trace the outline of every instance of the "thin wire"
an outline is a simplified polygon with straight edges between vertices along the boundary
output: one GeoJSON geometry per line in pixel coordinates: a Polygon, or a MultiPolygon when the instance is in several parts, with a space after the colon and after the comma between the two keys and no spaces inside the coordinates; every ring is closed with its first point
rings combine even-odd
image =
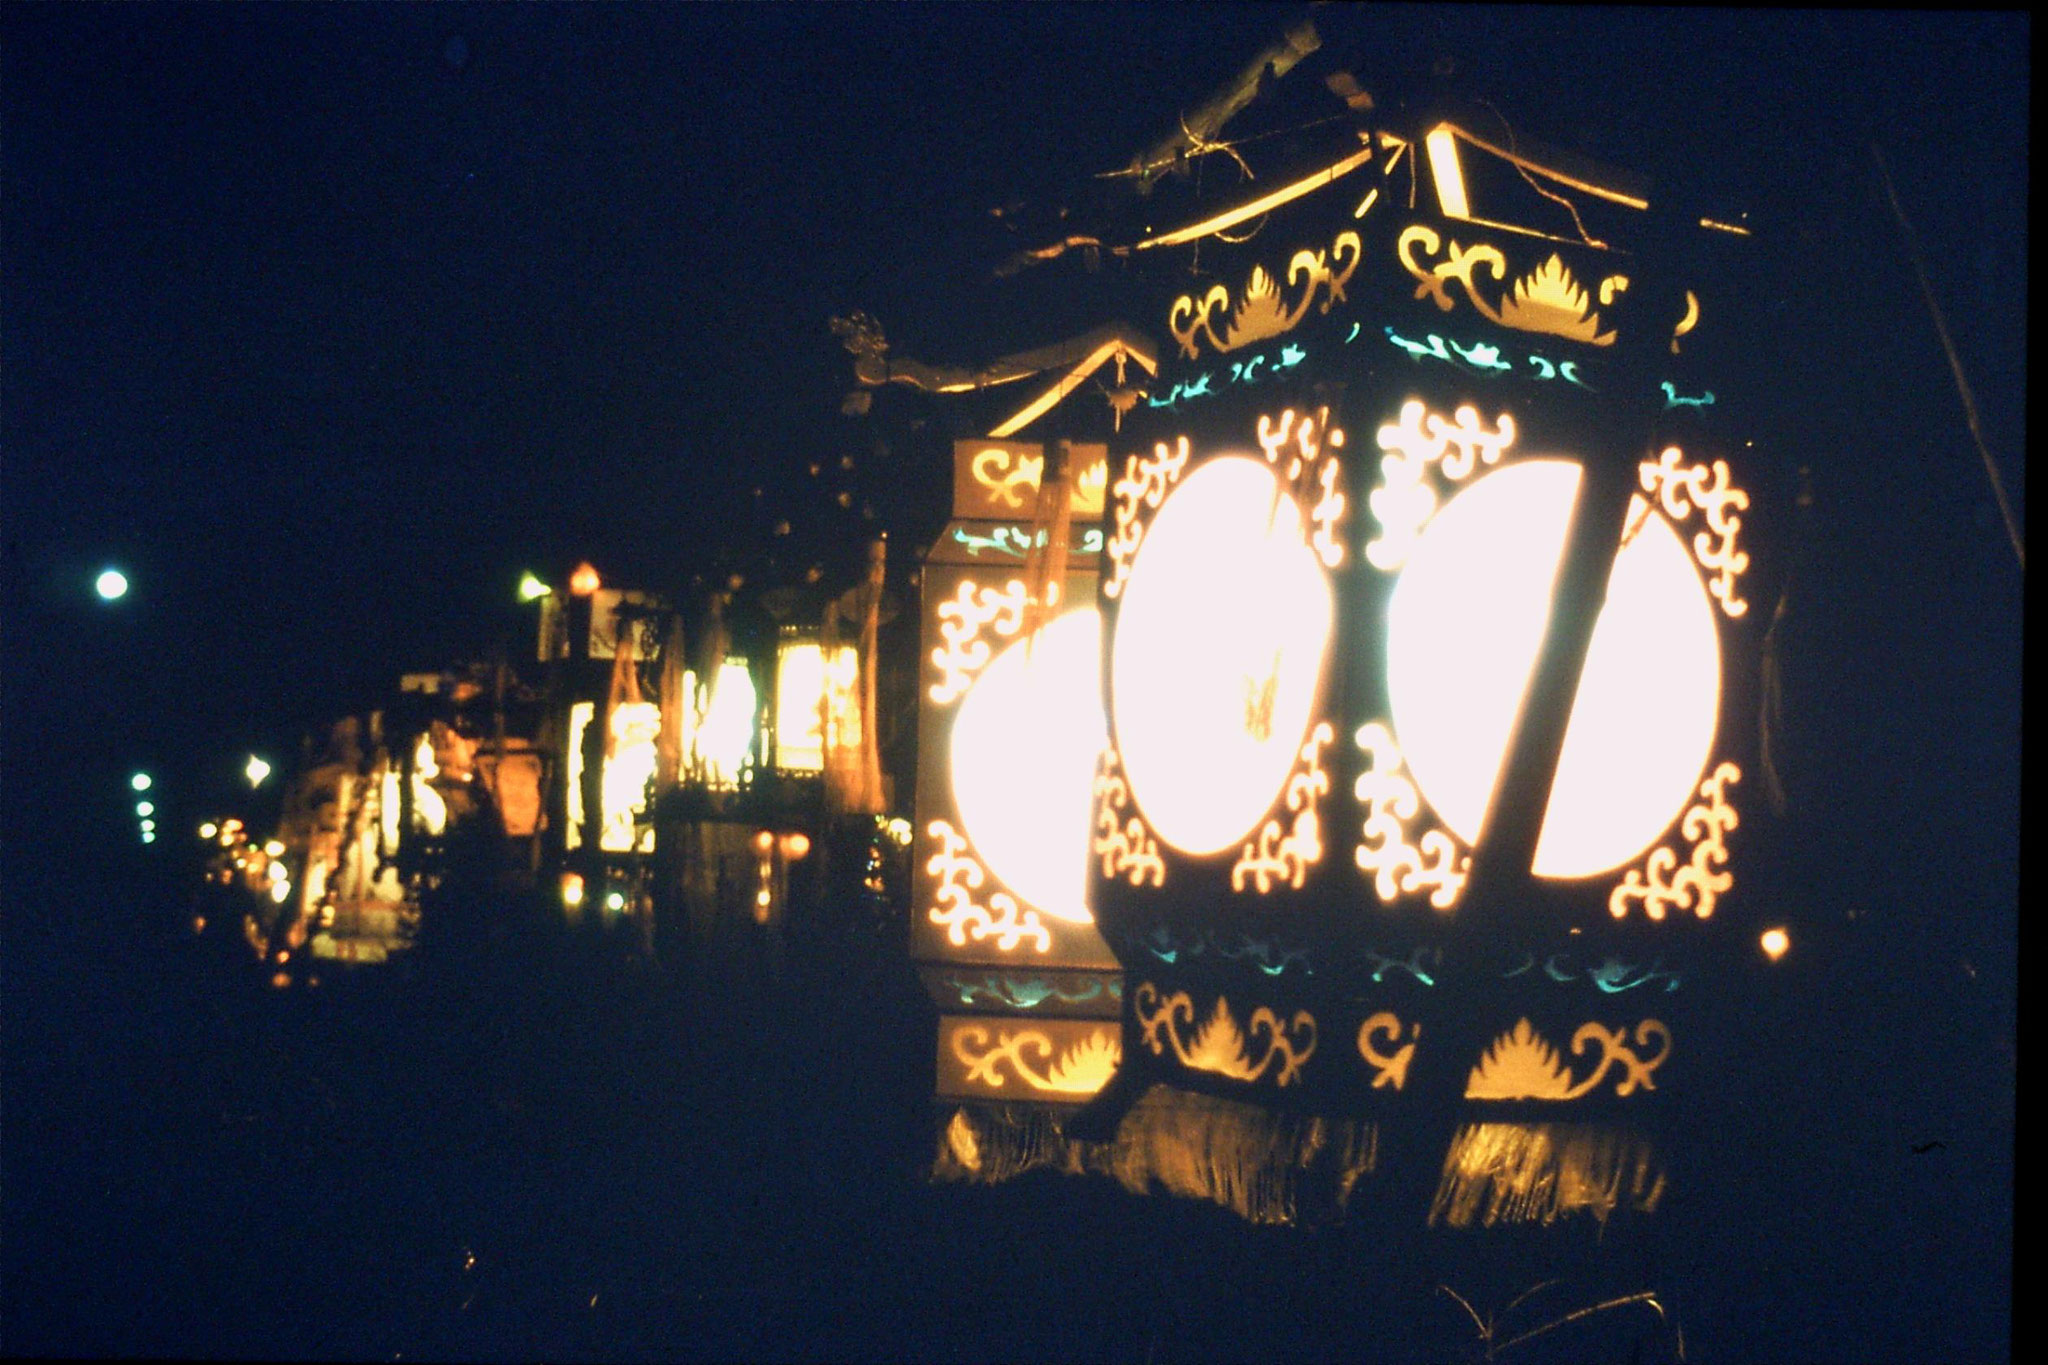
{"type": "MultiPolygon", "coordinates": [[[[1525,182],[1540,195],[1562,205],[1570,214],[1583,243],[1597,249],[1609,249],[1608,243],[1593,238],[1587,233],[1575,204],[1570,200],[1541,186],[1519,161],[1510,161],[1525,182]]],[[[1512,125],[1491,102],[1481,99],[1479,103],[1493,113],[1507,135],[1510,151],[1518,157],[1519,153],[1516,136],[1512,125]]]]}
{"type": "Polygon", "coordinates": [[[1982,434],[1976,403],[1924,268],[1916,236],[1904,213],[1880,147],[1873,140],[1871,148],[1891,209],[1904,237],[1914,271],[1954,377],[1970,431],[1992,489],[2020,570],[2025,571],[2024,543],[2000,476],[1982,434]]]}

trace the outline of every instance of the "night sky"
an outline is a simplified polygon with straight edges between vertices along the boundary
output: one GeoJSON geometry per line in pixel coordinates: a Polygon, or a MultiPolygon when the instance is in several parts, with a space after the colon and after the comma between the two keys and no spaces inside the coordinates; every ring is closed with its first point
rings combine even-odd
{"type": "MultiPolygon", "coordinates": [[[[12,6],[0,12],[0,525],[4,538],[4,851],[10,920],[52,837],[133,842],[119,778],[136,765],[163,773],[174,811],[230,790],[243,756],[259,746],[290,758],[302,728],[374,700],[403,670],[457,663],[526,628],[512,593],[523,568],[557,573],[580,558],[658,588],[753,547],[789,515],[845,549],[866,532],[807,466],[882,457],[840,406],[853,375],[827,319],[860,307],[880,319],[902,355],[971,360],[1061,337],[1028,311],[1037,276],[997,286],[991,267],[1024,241],[989,211],[1049,229],[1101,171],[1124,165],[1306,10],[1268,6],[12,6]],[[105,564],[129,572],[130,597],[106,607],[90,587],[105,564]]],[[[1327,42],[1355,51],[1362,81],[1416,82],[1447,56],[1461,81],[1543,141],[1747,204],[1759,229],[1754,291],[1774,332],[1741,382],[1786,463],[1811,467],[1815,493],[1788,694],[1805,764],[1794,790],[1828,813],[1813,824],[1817,913],[1887,926],[1857,951],[1904,966],[1875,989],[1937,1032],[1915,1043],[1928,1067],[1962,1067],[1958,1095],[2004,1097],[1996,1114],[1928,1098],[1930,1122],[2011,1141],[2022,579],[1871,151],[1883,149],[2023,533],[2030,43],[2026,16],[1367,7],[1314,10],[1327,42]]],[[[2010,1230],[2010,1191],[1995,1174],[1967,1206],[2010,1230]]],[[[902,458],[861,478],[924,484],[950,475],[902,458]]]]}

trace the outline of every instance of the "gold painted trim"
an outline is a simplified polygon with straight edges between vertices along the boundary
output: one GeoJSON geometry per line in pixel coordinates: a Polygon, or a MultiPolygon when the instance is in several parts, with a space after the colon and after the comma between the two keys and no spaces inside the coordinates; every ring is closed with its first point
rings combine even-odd
{"type": "Polygon", "coordinates": [[[1496,465],[1516,439],[1517,429],[1511,415],[1502,412],[1493,431],[1483,429],[1476,408],[1461,404],[1449,421],[1414,399],[1401,407],[1398,422],[1381,426],[1375,437],[1380,448],[1390,453],[1381,460],[1382,485],[1368,494],[1368,507],[1382,529],[1381,537],[1366,544],[1367,559],[1377,568],[1390,573],[1405,563],[1437,508],[1437,494],[1424,478],[1432,465],[1447,482],[1461,482],[1479,467],[1496,465]]]}
{"type": "MultiPolygon", "coordinates": [[[[961,697],[994,655],[993,645],[981,636],[985,628],[1000,637],[1015,636],[1022,628],[1029,596],[1023,581],[1014,579],[1000,586],[979,586],[971,580],[963,580],[952,598],[942,601],[935,610],[942,644],[929,655],[941,676],[929,689],[929,698],[934,704],[947,705],[961,697]]],[[[1059,585],[1048,584],[1048,593],[1056,599],[1059,585]]]]}
{"type": "Polygon", "coordinates": [[[1156,444],[1154,456],[1142,459],[1134,453],[1127,458],[1125,472],[1111,489],[1116,500],[1113,509],[1114,530],[1106,545],[1113,572],[1102,588],[1106,598],[1119,597],[1146,529],[1139,519],[1140,505],[1157,510],[1168,490],[1180,479],[1189,461],[1189,442],[1183,435],[1171,449],[1163,442],[1156,444]]]}
{"type": "Polygon", "coordinates": [[[1735,596],[1735,579],[1749,567],[1750,557],[1735,544],[1743,522],[1734,512],[1748,509],[1748,493],[1730,483],[1730,467],[1722,460],[1680,467],[1684,457],[1678,447],[1668,447],[1656,461],[1643,461],[1638,472],[1643,492],[1656,496],[1664,512],[1673,522],[1682,523],[1696,511],[1702,515],[1707,527],[1692,538],[1692,550],[1701,567],[1710,574],[1708,589],[1730,618],[1739,618],[1749,609],[1746,599],[1735,596]]]}
{"type": "Polygon", "coordinates": [[[1370,767],[1356,780],[1355,795],[1369,810],[1354,858],[1361,871],[1373,875],[1375,892],[1383,903],[1393,903],[1400,895],[1429,891],[1429,903],[1439,911],[1453,908],[1466,885],[1471,861],[1469,854],[1461,856],[1455,838],[1440,828],[1426,828],[1415,845],[1408,842],[1410,824],[1418,819],[1421,801],[1414,785],[1402,772],[1403,759],[1393,735],[1385,724],[1375,721],[1360,728],[1354,740],[1368,756],[1370,767]]]}
{"type": "Polygon", "coordinates": [[[1585,1056],[1589,1044],[1598,1045],[1592,1072],[1577,1081],[1552,1047],[1534,1028],[1524,1017],[1491,1045],[1467,1078],[1466,1099],[1571,1101],[1596,1089],[1617,1066],[1623,1071],[1613,1090],[1617,1097],[1655,1088],[1652,1074],[1670,1057],[1673,1039],[1667,1026],[1654,1018],[1639,1022],[1631,1045],[1626,1026],[1611,1029],[1594,1021],[1582,1025],[1573,1036],[1569,1050],[1574,1058],[1585,1056]],[[1655,1039],[1661,1043],[1658,1051],[1646,1057],[1637,1052],[1655,1039]]]}
{"type": "Polygon", "coordinates": [[[1011,1075],[1035,1091],[1072,1096],[1088,1096],[1097,1093],[1116,1071],[1121,1059],[1120,1040],[1114,1027],[1102,1026],[1061,1051],[1044,1031],[1036,1029],[1000,1030],[993,1045],[989,1041],[990,1029],[977,1024],[957,1026],[950,1039],[952,1055],[967,1067],[962,1080],[997,1090],[1005,1088],[1005,1063],[1011,1075]]]}
{"type": "Polygon", "coordinates": [[[1160,247],[1178,245],[1221,231],[1324,187],[1368,162],[1373,154],[1368,145],[1330,166],[1233,209],[1179,229],[1137,242],[1134,249],[1140,251],[1160,247]]]}
{"type": "Polygon", "coordinates": [[[1288,290],[1300,287],[1300,296],[1291,304],[1286,301],[1279,283],[1260,265],[1254,265],[1233,309],[1229,287],[1215,284],[1199,301],[1192,294],[1178,297],[1169,310],[1169,328],[1186,359],[1197,359],[1203,339],[1216,353],[1224,353],[1290,332],[1319,300],[1323,315],[1345,298],[1344,288],[1364,256],[1360,234],[1348,230],[1338,233],[1327,251],[1302,249],[1292,256],[1285,277],[1288,290]],[[1212,317],[1221,309],[1229,312],[1220,336],[1212,317]]]}
{"type": "Polygon", "coordinates": [[[1029,939],[1039,954],[1051,951],[1051,934],[1036,910],[1022,905],[1006,891],[993,891],[985,904],[975,901],[973,893],[989,879],[986,870],[970,851],[967,839],[944,819],[934,819],[927,826],[927,832],[938,844],[938,849],[927,862],[926,870],[938,880],[928,920],[945,929],[948,943],[957,948],[993,939],[997,951],[1009,953],[1029,939]]]}
{"type": "Polygon", "coordinates": [[[1258,1007],[1241,1030],[1224,997],[1219,996],[1209,1017],[1197,1027],[1191,995],[1181,991],[1162,999],[1152,982],[1142,982],[1133,996],[1134,1017],[1142,1031],[1144,1042],[1155,1055],[1163,1055],[1169,1048],[1184,1067],[1254,1084],[1274,1070],[1273,1083],[1282,1089],[1296,1080],[1316,1048],[1316,1023],[1309,1011],[1299,1011],[1285,1024],[1270,1007],[1258,1007]],[[1254,1062],[1250,1050],[1256,1039],[1265,1039],[1264,1050],[1254,1062]],[[1182,1030],[1192,1030],[1191,1039],[1183,1040],[1182,1030]]]}
{"type": "Polygon", "coordinates": [[[1154,888],[1163,886],[1165,866],[1158,844],[1139,812],[1132,808],[1127,783],[1121,774],[1119,756],[1113,747],[1103,753],[1093,785],[1096,816],[1091,851],[1101,859],[1102,877],[1111,880],[1124,875],[1135,888],[1149,879],[1154,888]]]}
{"type": "MultiPolygon", "coordinates": [[[[1482,242],[1466,248],[1453,238],[1445,249],[1442,236],[1425,224],[1412,224],[1401,233],[1394,248],[1398,261],[1418,283],[1413,297],[1432,299],[1441,311],[1452,312],[1457,302],[1446,286],[1456,282],[1477,313],[1497,325],[1521,331],[1553,335],[1602,347],[1613,345],[1617,333],[1602,330],[1592,299],[1556,252],[1500,292],[1498,302],[1490,302],[1474,278],[1479,273],[1500,284],[1508,279],[1508,258],[1496,247],[1482,242]],[[1444,250],[1444,259],[1432,266],[1417,258],[1416,248],[1426,257],[1444,250]]],[[[1625,285],[1625,277],[1607,276],[1598,283],[1598,293],[1609,298],[1625,285]]]]}
{"type": "Polygon", "coordinates": [[[1360,1055],[1375,1071],[1372,1089],[1390,1086],[1399,1092],[1403,1087],[1419,1041],[1421,1026],[1419,1021],[1406,1029],[1394,1011],[1381,1011],[1366,1019],[1361,1026],[1356,1041],[1360,1055]],[[1380,1051],[1374,1042],[1377,1038],[1389,1044],[1402,1042],[1404,1032],[1408,1039],[1390,1055],[1380,1051]]]}
{"type": "Polygon", "coordinates": [[[1316,801],[1329,791],[1329,779],[1320,762],[1321,750],[1335,738],[1329,722],[1319,721],[1297,755],[1302,766],[1290,777],[1285,789],[1285,806],[1295,817],[1285,835],[1280,820],[1268,818],[1254,840],[1246,842],[1231,872],[1231,888],[1243,893],[1248,877],[1261,895],[1269,892],[1276,878],[1296,889],[1304,887],[1307,869],[1321,860],[1324,852],[1316,801]]]}
{"type": "Polygon", "coordinates": [[[1669,908],[1692,909],[1699,919],[1711,917],[1720,896],[1732,887],[1733,876],[1723,869],[1729,859],[1723,836],[1740,824],[1737,812],[1726,800],[1726,788],[1739,782],[1742,774],[1735,763],[1723,761],[1697,790],[1703,802],[1687,808],[1680,820],[1680,835],[1691,844],[1688,861],[1681,867],[1677,853],[1667,844],[1651,851],[1640,869],[1632,868],[1610,894],[1609,911],[1617,919],[1625,917],[1632,902],[1638,902],[1651,920],[1663,920],[1669,908]]]}

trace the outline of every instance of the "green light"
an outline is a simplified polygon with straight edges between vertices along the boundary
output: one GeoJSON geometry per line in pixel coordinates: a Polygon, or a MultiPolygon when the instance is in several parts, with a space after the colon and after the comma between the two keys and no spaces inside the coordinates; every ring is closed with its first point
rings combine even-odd
{"type": "Polygon", "coordinates": [[[123,573],[116,569],[108,568],[99,574],[95,583],[96,592],[103,600],[110,601],[117,600],[126,594],[129,588],[129,581],[123,573]]]}
{"type": "Polygon", "coordinates": [[[151,776],[145,772],[136,772],[130,779],[131,788],[137,792],[146,791],[152,786],[151,776]]]}
{"type": "Polygon", "coordinates": [[[156,812],[153,802],[145,800],[137,803],[135,809],[137,815],[144,817],[151,816],[156,812]]]}
{"type": "Polygon", "coordinates": [[[518,587],[519,599],[523,602],[530,602],[549,595],[552,591],[551,587],[529,571],[523,574],[518,587]]]}

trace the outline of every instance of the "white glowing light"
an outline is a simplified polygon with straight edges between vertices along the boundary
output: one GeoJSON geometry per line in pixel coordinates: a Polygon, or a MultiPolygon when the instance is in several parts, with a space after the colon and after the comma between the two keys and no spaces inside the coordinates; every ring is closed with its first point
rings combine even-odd
{"type": "Polygon", "coordinates": [[[146,817],[154,814],[155,808],[152,802],[146,800],[136,803],[135,810],[137,815],[146,817]]]}
{"type": "Polygon", "coordinates": [[[565,906],[573,908],[582,905],[585,892],[585,883],[583,877],[576,873],[564,873],[561,880],[561,894],[565,906]]]}
{"type": "Polygon", "coordinates": [[[291,889],[291,884],[283,879],[271,883],[269,890],[270,896],[274,903],[282,904],[288,899],[291,889]]]}
{"type": "Polygon", "coordinates": [[[1018,897],[1050,916],[1073,923],[1092,922],[1085,896],[1094,768],[1107,739],[1100,692],[1101,617],[1091,606],[1066,612],[1041,629],[1032,640],[1015,640],[983,670],[956,711],[949,748],[952,787],[963,827],[979,857],[1018,897]]]}
{"type": "Polygon", "coordinates": [[[608,893],[605,898],[605,905],[607,909],[616,912],[623,910],[627,900],[621,892],[615,890],[608,893]]]}
{"type": "Polygon", "coordinates": [[[198,832],[201,839],[210,840],[215,838],[219,832],[217,824],[208,821],[200,826],[198,832]]]}
{"type": "Polygon", "coordinates": [[[816,642],[800,641],[783,645],[778,652],[775,715],[776,763],[787,771],[822,772],[826,742],[826,719],[830,716],[835,747],[850,747],[860,743],[858,705],[853,691],[857,677],[857,653],[850,645],[835,648],[828,668],[825,652],[816,642]]]}
{"type": "Polygon", "coordinates": [[[274,858],[282,857],[286,850],[285,845],[279,840],[269,840],[264,846],[264,851],[269,857],[274,858]]]}
{"type": "Polygon", "coordinates": [[[155,842],[156,836],[153,831],[144,830],[141,834],[141,843],[148,844],[155,842]]]}
{"type": "MultiPolygon", "coordinates": [[[[1686,546],[1665,517],[1649,513],[1632,541],[1617,556],[1573,707],[1534,860],[1538,876],[1585,877],[1617,867],[1653,844],[1693,797],[1712,752],[1720,706],[1720,657],[1716,611],[1686,546]]],[[[1637,499],[1630,515],[1647,511],[1637,499]]]]}
{"type": "Polygon", "coordinates": [[[521,602],[530,602],[549,595],[552,589],[535,575],[529,571],[523,574],[518,587],[518,597],[521,602]]]}
{"type": "MultiPolygon", "coordinates": [[[[637,702],[617,704],[611,711],[612,755],[604,761],[600,783],[601,809],[600,848],[613,852],[629,852],[635,848],[636,816],[645,809],[647,784],[656,772],[660,711],[656,702],[637,702]]],[[[569,847],[580,847],[582,824],[585,818],[582,793],[584,732],[594,717],[594,703],[580,702],[572,706],[568,780],[570,830],[569,847]]]]}
{"type": "Polygon", "coordinates": [[[727,658],[721,667],[696,732],[697,752],[706,769],[707,780],[716,786],[736,783],[753,745],[758,698],[746,661],[727,658]]]}
{"type": "Polygon", "coordinates": [[[1760,937],[1760,946],[1768,958],[1773,962],[1780,960],[1789,950],[1790,940],[1786,931],[1780,927],[1774,927],[1765,931],[1760,937]]]}
{"type": "Polygon", "coordinates": [[[118,570],[110,568],[102,572],[95,581],[96,592],[104,600],[111,601],[119,599],[127,593],[130,585],[125,575],[118,570]]]}
{"type": "Polygon", "coordinates": [[[1489,474],[1462,491],[1428,523],[1391,597],[1386,635],[1388,688],[1396,735],[1415,780],[1444,824],[1468,845],[1475,842],[1484,820],[1544,632],[1564,542],[1581,477],[1578,465],[1562,460],[1527,460],[1489,474]]]}
{"type": "Polygon", "coordinates": [[[156,829],[156,824],[154,820],[150,818],[143,818],[140,823],[140,829],[146,833],[152,832],[156,829]]]}
{"type": "Polygon", "coordinates": [[[137,792],[141,792],[150,789],[152,782],[150,775],[145,772],[138,772],[133,774],[130,780],[131,789],[137,792]]]}
{"type": "Polygon", "coordinates": [[[244,770],[247,779],[252,787],[259,787],[272,771],[272,766],[259,757],[251,755],[244,770]]]}
{"type": "MultiPolygon", "coordinates": [[[[1388,689],[1397,738],[1417,784],[1444,825],[1470,844],[1484,825],[1542,640],[1582,471],[1569,460],[1527,460],[1486,475],[1458,494],[1429,522],[1392,595],[1387,630],[1388,689]]],[[[1669,523],[1652,512],[1618,554],[1573,707],[1535,856],[1537,875],[1565,878],[1595,876],[1633,858],[1657,839],[1690,799],[1710,754],[1719,707],[1719,640],[1713,608],[1687,550],[1669,523]]]]}
{"type": "Polygon", "coordinates": [[[1304,540],[1302,511],[1262,460],[1228,456],[1201,465],[1170,497],[1145,534],[1125,587],[1111,664],[1111,690],[1122,762],[1137,803],[1159,837],[1192,854],[1215,853],[1238,843],[1271,806],[1292,768],[1313,708],[1332,629],[1332,592],[1315,553],[1304,540]]]}

